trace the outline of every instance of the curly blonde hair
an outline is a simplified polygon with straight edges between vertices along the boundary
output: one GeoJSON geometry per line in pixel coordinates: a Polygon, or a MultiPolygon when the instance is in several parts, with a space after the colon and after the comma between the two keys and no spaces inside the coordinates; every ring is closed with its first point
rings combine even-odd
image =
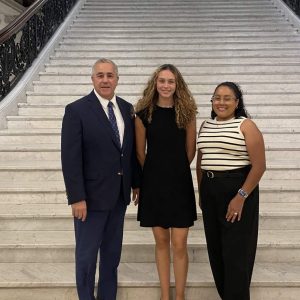
{"type": "Polygon", "coordinates": [[[148,122],[151,123],[152,119],[152,115],[156,104],[157,104],[159,95],[157,91],[157,85],[156,85],[158,76],[161,71],[168,70],[174,74],[175,78],[176,85],[176,89],[173,96],[176,118],[176,123],[179,128],[186,128],[189,123],[194,119],[197,112],[197,106],[194,98],[191,93],[180,72],[174,65],[170,64],[164,64],[157,68],[149,80],[146,87],[143,92],[143,97],[139,99],[136,105],[136,112],[141,112],[139,111],[145,110],[146,117],[148,122]]]}

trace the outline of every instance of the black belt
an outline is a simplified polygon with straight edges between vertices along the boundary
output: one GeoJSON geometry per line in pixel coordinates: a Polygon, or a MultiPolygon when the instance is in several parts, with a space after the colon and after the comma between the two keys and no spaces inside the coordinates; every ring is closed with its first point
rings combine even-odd
{"type": "Polygon", "coordinates": [[[202,174],[206,175],[208,178],[213,179],[211,178],[229,177],[240,177],[248,173],[251,168],[251,166],[247,166],[245,167],[231,170],[221,171],[220,171],[202,170],[202,174]]]}

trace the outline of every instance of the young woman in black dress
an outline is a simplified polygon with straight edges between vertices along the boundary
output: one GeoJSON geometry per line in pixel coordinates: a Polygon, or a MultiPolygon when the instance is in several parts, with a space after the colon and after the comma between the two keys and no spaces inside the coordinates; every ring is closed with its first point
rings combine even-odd
{"type": "Polygon", "coordinates": [[[151,77],[143,93],[143,97],[138,102],[136,108],[137,113],[136,124],[136,143],[138,159],[143,169],[142,181],[138,211],[138,219],[142,227],[152,227],[156,244],[155,251],[156,261],[161,287],[161,300],[170,300],[170,253],[172,248],[176,291],[176,300],[184,300],[184,296],[188,267],[187,238],[189,229],[197,218],[194,191],[190,165],[195,155],[196,147],[196,118],[197,106],[181,74],[175,66],[166,64],[159,67],[151,77]]]}

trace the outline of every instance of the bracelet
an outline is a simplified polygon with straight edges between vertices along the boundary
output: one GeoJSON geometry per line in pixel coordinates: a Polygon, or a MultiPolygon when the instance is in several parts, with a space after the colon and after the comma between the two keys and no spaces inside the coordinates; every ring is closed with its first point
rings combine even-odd
{"type": "Polygon", "coordinates": [[[241,188],[238,190],[238,194],[241,195],[245,200],[248,196],[248,193],[246,192],[241,188]]]}

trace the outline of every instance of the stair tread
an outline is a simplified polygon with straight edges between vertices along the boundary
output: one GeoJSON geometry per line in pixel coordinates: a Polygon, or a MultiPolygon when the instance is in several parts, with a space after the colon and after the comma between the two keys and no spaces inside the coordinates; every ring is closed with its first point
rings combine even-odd
{"type": "MultiPolygon", "coordinates": [[[[0,193],[7,191],[15,192],[20,191],[34,192],[43,191],[64,191],[65,189],[63,181],[59,180],[55,181],[50,181],[45,182],[41,181],[18,181],[18,186],[16,186],[14,182],[8,181],[0,181],[0,193]]],[[[260,186],[260,191],[272,191],[276,192],[285,191],[300,191],[300,179],[284,179],[286,180],[278,179],[262,179],[260,186]]],[[[196,192],[197,190],[196,183],[194,186],[196,192]]]]}
{"type": "MultiPolygon", "coordinates": [[[[48,191],[54,189],[60,190],[64,190],[64,185],[63,181],[59,180],[53,181],[55,180],[49,180],[45,182],[43,181],[18,181],[18,187],[14,182],[8,181],[0,181],[0,192],[11,190],[9,191],[16,191],[26,189],[29,191],[37,191],[41,190],[48,191]]],[[[263,178],[260,184],[260,190],[274,190],[274,192],[285,190],[296,191],[300,191],[300,179],[284,179],[286,180],[278,179],[265,179],[263,178]]],[[[194,186],[197,191],[196,184],[195,186],[194,186]]]]}
{"type": "MultiPolygon", "coordinates": [[[[18,160],[11,161],[5,160],[7,161],[0,161],[0,170],[17,170],[15,171],[22,170],[54,170],[61,171],[61,160],[22,160],[16,161],[18,160]]],[[[267,172],[275,170],[293,170],[298,171],[300,168],[300,161],[296,159],[284,160],[271,161],[267,163],[267,172]]],[[[196,157],[191,164],[191,169],[193,173],[196,166],[196,157]]]]}
{"type": "MultiPolygon", "coordinates": [[[[10,231],[0,231],[0,248],[12,247],[15,248],[36,248],[40,247],[49,248],[74,247],[75,239],[73,230],[58,230],[54,231],[38,230],[26,230],[28,231],[20,230],[21,231],[14,230],[12,235],[7,233],[10,231]]],[[[258,247],[272,247],[276,248],[281,247],[289,247],[297,249],[300,249],[300,229],[288,230],[287,229],[281,230],[268,230],[264,229],[259,231],[258,247]]],[[[136,231],[132,230],[128,231],[124,230],[123,246],[133,245],[153,245],[155,244],[151,229],[142,229],[136,231]]],[[[188,239],[188,243],[190,247],[206,246],[204,231],[200,229],[198,230],[191,230],[188,239]]]]}
{"type": "MultiPolygon", "coordinates": [[[[63,217],[72,218],[71,214],[71,210],[67,203],[67,199],[64,203],[16,203],[18,204],[10,203],[0,203],[0,216],[2,219],[15,217],[18,218],[30,218],[35,216],[39,218],[46,217],[63,217]]],[[[267,216],[280,217],[289,217],[300,216],[300,198],[298,202],[286,203],[274,202],[260,203],[260,213],[261,217],[267,216]]],[[[132,204],[127,207],[126,218],[136,218],[137,211],[137,207],[132,204]]],[[[201,217],[201,211],[197,205],[199,217],[201,217]]]]}
{"type": "MultiPolygon", "coordinates": [[[[29,120],[36,121],[49,121],[47,120],[54,121],[62,121],[62,116],[57,114],[51,114],[47,116],[41,115],[33,115],[25,116],[21,115],[15,116],[9,116],[8,115],[7,120],[11,120],[22,121],[22,120],[27,121],[31,121],[29,120]]],[[[296,115],[292,115],[287,113],[270,114],[263,114],[255,115],[255,114],[252,116],[254,121],[257,119],[263,119],[274,120],[272,119],[278,120],[279,116],[283,119],[293,120],[298,121],[299,119],[299,113],[295,112],[296,115]]],[[[209,117],[207,116],[197,116],[197,120],[199,121],[203,119],[207,119],[209,117]]]]}
{"type": "MultiPolygon", "coordinates": [[[[0,263],[0,288],[5,287],[52,287],[75,286],[75,280],[74,263],[0,263]]],[[[286,286],[300,286],[300,263],[256,263],[254,269],[252,283],[252,287],[257,286],[275,287],[286,286]]],[[[142,286],[148,287],[153,286],[158,287],[159,283],[155,263],[121,263],[119,267],[119,274],[118,279],[120,287],[131,286],[135,287],[142,286]]],[[[187,286],[214,286],[209,263],[190,263],[188,275],[187,286]]],[[[172,276],[172,286],[174,286],[173,273],[172,276]]]]}
{"type": "MultiPolygon", "coordinates": [[[[0,136],[29,136],[38,135],[36,136],[43,135],[54,135],[56,136],[61,134],[61,129],[59,128],[11,128],[7,129],[0,129],[0,136]]],[[[264,128],[261,130],[263,134],[299,134],[300,132],[300,127],[288,128],[284,127],[286,128],[264,128]]]]}
{"type": "MultiPolygon", "coordinates": [[[[39,152],[44,151],[60,151],[60,143],[58,142],[54,143],[38,143],[40,144],[26,143],[15,142],[13,143],[0,144],[0,151],[7,151],[5,152],[14,151],[20,152],[33,151],[39,152]]],[[[266,143],[266,151],[273,151],[277,150],[284,151],[299,151],[300,147],[300,141],[298,142],[292,141],[283,143],[279,141],[273,141],[275,142],[270,142],[266,143]]]]}
{"type": "MultiPolygon", "coordinates": [[[[47,109],[54,108],[58,108],[62,109],[65,108],[66,104],[64,103],[45,103],[41,101],[40,103],[21,103],[17,105],[21,108],[43,108],[47,109]]],[[[274,107],[281,108],[283,104],[279,103],[272,103],[268,102],[262,103],[261,101],[257,100],[257,102],[253,102],[247,103],[247,107],[252,107],[252,106],[261,108],[262,107],[274,107]]],[[[285,105],[292,107],[299,108],[300,104],[300,103],[295,100],[291,100],[294,102],[285,102],[285,105]]],[[[205,103],[201,101],[196,105],[200,108],[210,108],[211,106],[210,102],[205,103]]]]}

